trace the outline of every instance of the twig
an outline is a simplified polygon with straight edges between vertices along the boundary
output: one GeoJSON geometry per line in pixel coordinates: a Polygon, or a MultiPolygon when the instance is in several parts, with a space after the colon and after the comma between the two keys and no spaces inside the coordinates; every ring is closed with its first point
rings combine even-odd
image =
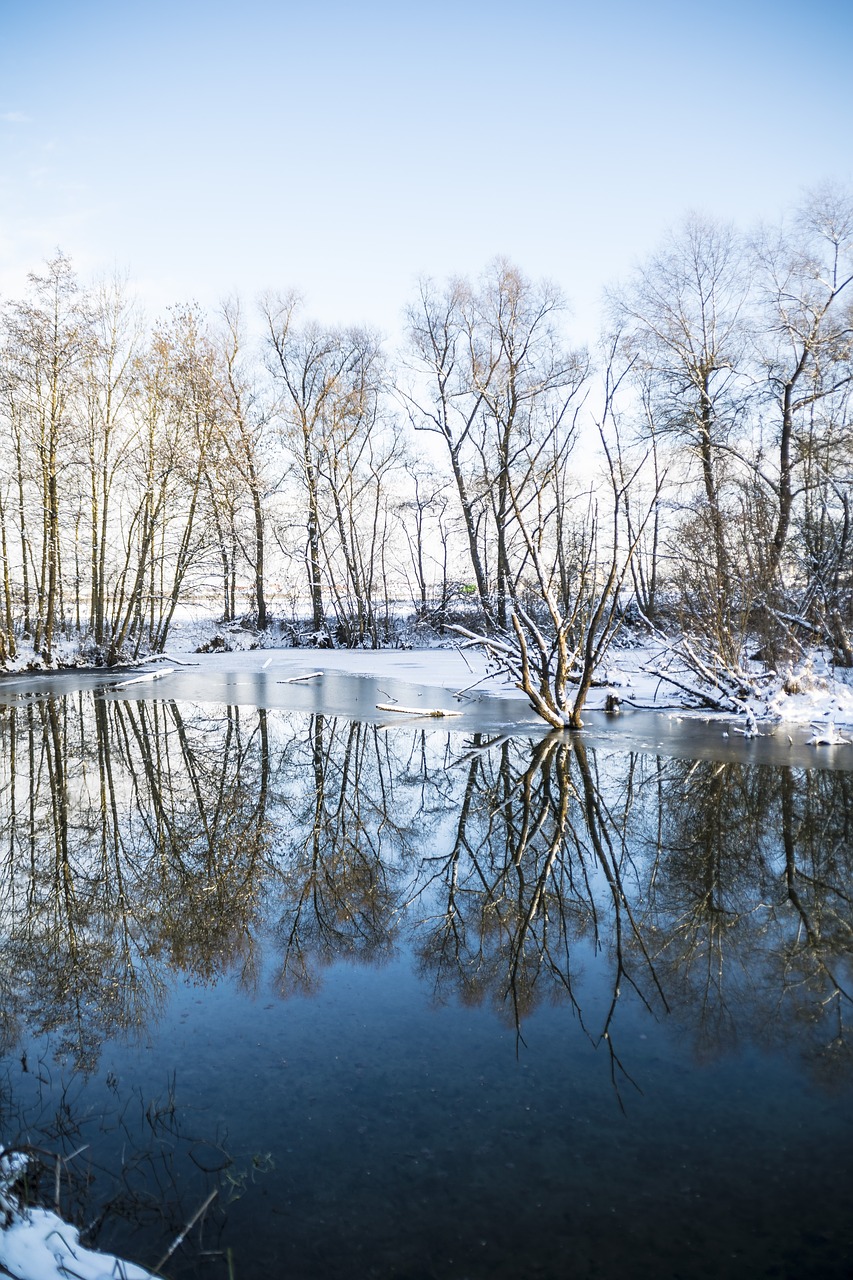
{"type": "Polygon", "coordinates": [[[462,658],[471,673],[473,674],[473,669],[466,656],[461,646],[457,644],[453,644],[453,647],[462,658]]]}
{"type": "Polygon", "coordinates": [[[491,678],[494,673],[488,671],[468,685],[454,692],[454,696],[460,698],[486,681],[491,678]]]}
{"type": "Polygon", "coordinates": [[[206,1211],[218,1193],[218,1189],[214,1188],[203,1203],[196,1211],[184,1228],[175,1239],[167,1251],[153,1269],[159,1272],[165,1264],[184,1240],[189,1232],[206,1211]]]}

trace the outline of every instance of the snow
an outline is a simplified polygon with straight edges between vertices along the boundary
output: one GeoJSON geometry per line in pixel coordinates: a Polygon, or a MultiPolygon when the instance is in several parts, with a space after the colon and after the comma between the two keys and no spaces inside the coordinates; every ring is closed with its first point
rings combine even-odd
{"type": "Polygon", "coordinates": [[[14,1190],[14,1183],[26,1168],[26,1157],[19,1154],[0,1154],[0,1214],[8,1223],[0,1233],[0,1271],[16,1280],[155,1280],[152,1273],[134,1264],[123,1261],[114,1256],[90,1250],[80,1244],[79,1232],[48,1209],[22,1206],[14,1190]]]}
{"type": "MultiPolygon", "coordinates": [[[[467,695],[516,699],[527,713],[527,699],[482,651],[459,638],[438,637],[428,646],[374,650],[279,647],[282,639],[274,628],[262,633],[240,625],[215,623],[202,605],[179,607],[174,617],[167,653],[140,665],[140,685],[172,675],[174,667],[189,666],[209,675],[261,672],[276,683],[309,683],[330,671],[370,677],[390,677],[423,688],[425,703],[431,688],[465,701],[467,695]],[[215,639],[227,647],[210,652],[197,652],[215,639]],[[170,669],[150,669],[165,661],[170,669]]],[[[775,675],[744,659],[743,665],[759,692],[737,704],[747,722],[739,728],[750,737],[762,733],[756,723],[818,728],[818,737],[826,737],[825,726],[831,719],[835,731],[853,729],[853,673],[838,672],[822,651],[815,647],[797,666],[775,675]]],[[[637,634],[622,633],[609,650],[586,702],[586,710],[605,710],[609,695],[626,705],[681,715],[695,713],[707,718],[709,711],[688,693],[699,684],[696,676],[673,656],[674,648],[658,635],[637,643],[637,634]],[[677,681],[668,684],[661,674],[668,671],[677,681]]],[[[44,669],[31,647],[23,646],[13,664],[8,664],[0,688],[11,685],[16,677],[44,669]]],[[[59,638],[56,643],[56,666],[88,669],[79,642],[59,638]]],[[[732,719],[731,711],[717,717],[732,719]]]]}
{"type": "MultiPolygon", "coordinates": [[[[236,627],[221,630],[208,620],[187,618],[173,629],[169,649],[158,661],[170,663],[166,669],[151,661],[140,665],[141,674],[117,680],[103,667],[96,674],[114,690],[149,696],[145,687],[174,675],[176,668],[207,677],[263,676],[268,688],[288,685],[305,687],[329,673],[399,680],[417,688],[424,705],[437,709],[440,694],[463,703],[496,698],[516,700],[520,721],[529,726],[531,718],[526,697],[479,649],[444,640],[430,647],[371,650],[276,648],[274,635],[236,627]],[[200,654],[198,647],[219,633],[229,648],[200,654]]],[[[853,684],[816,650],[802,662],[780,674],[753,672],[758,693],[743,700],[741,732],[755,737],[759,724],[818,728],[818,738],[830,736],[826,727],[831,720],[838,741],[839,730],[853,730],[853,684]]],[[[602,711],[613,696],[624,706],[659,711],[664,714],[709,716],[688,691],[698,683],[688,670],[677,668],[659,644],[654,642],[611,647],[584,709],[602,711]],[[682,681],[683,687],[662,680],[664,668],[682,681]]],[[[0,692],[17,690],[34,677],[44,679],[32,654],[21,653],[0,683],[0,692]]],[[[58,659],[82,672],[88,669],[70,650],[58,659]]],[[[412,705],[412,714],[424,715],[424,708],[412,705]]],[[[174,682],[162,696],[175,696],[174,682]]],[[[713,718],[733,719],[732,713],[721,713],[713,718]]],[[[205,681],[187,680],[187,688],[205,681]]]]}
{"type": "Polygon", "coordinates": [[[821,746],[851,745],[851,740],[838,733],[833,721],[831,719],[825,727],[816,725],[814,734],[808,741],[808,745],[821,746]]]}
{"type": "Polygon", "coordinates": [[[853,686],[828,668],[813,655],[809,660],[789,672],[780,680],[768,699],[766,706],[767,714],[784,724],[839,725],[853,728],[853,686]]]}
{"type": "Polygon", "coordinates": [[[54,1213],[45,1209],[32,1208],[20,1211],[14,1216],[12,1224],[0,1234],[0,1265],[16,1280],[74,1280],[151,1280],[153,1274],[140,1267],[112,1256],[89,1250],[79,1244],[79,1233],[54,1213]]]}

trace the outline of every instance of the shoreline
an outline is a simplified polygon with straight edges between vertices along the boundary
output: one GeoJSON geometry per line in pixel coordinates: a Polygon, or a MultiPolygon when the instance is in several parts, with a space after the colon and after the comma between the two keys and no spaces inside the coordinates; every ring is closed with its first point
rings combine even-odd
{"type": "Polygon", "coordinates": [[[619,711],[605,711],[604,700],[614,682],[593,692],[580,730],[553,730],[535,713],[523,693],[489,672],[483,656],[438,649],[382,651],[291,649],[262,649],[238,652],[164,655],[136,666],[118,668],[82,667],[6,674],[0,678],[0,706],[36,697],[90,690],[110,700],[166,700],[216,706],[246,706],[287,713],[341,716],[390,731],[401,728],[538,740],[556,733],[606,750],[810,768],[853,769],[853,745],[845,739],[835,743],[816,743],[815,723],[835,729],[830,716],[808,713],[796,719],[767,715],[751,731],[740,716],[672,703],[635,705],[644,701],[642,688],[627,686],[619,711]]]}

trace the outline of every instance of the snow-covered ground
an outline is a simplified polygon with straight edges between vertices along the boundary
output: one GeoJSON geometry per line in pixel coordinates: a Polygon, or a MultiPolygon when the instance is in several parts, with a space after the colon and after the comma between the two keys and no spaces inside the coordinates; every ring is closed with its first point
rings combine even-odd
{"type": "Polygon", "coordinates": [[[769,717],[782,723],[794,725],[811,724],[817,729],[824,727],[828,734],[841,728],[853,731],[853,683],[835,673],[818,660],[812,659],[790,673],[770,692],[766,702],[766,712],[769,717]]]}
{"type": "Polygon", "coordinates": [[[18,1154],[5,1155],[0,1147],[0,1218],[5,1224],[0,1233],[0,1274],[19,1280],[152,1280],[152,1273],[138,1266],[109,1255],[87,1249],[80,1244],[78,1231],[53,1212],[43,1208],[23,1206],[15,1192],[15,1183],[24,1173],[27,1158],[18,1154]]]}
{"type": "MultiPolygon", "coordinates": [[[[132,689],[135,696],[144,696],[154,670],[164,683],[150,690],[150,696],[218,698],[226,682],[254,676],[257,682],[244,690],[246,701],[257,694],[262,676],[268,705],[306,706],[295,694],[326,673],[365,676],[376,682],[380,697],[383,677],[418,689],[416,709],[421,712],[432,703],[445,711],[470,709],[496,698],[514,700],[503,712],[518,717],[519,727],[542,724],[529,708],[525,696],[476,648],[448,640],[430,647],[366,650],[275,647],[274,637],[237,628],[219,629],[209,620],[187,617],[173,628],[168,654],[156,663],[142,664],[147,676],[132,689]],[[228,647],[199,654],[215,637],[228,647]]],[[[817,736],[836,740],[853,731],[853,672],[835,671],[822,654],[814,652],[794,668],[769,677],[757,673],[760,693],[744,699],[741,709],[747,733],[757,724],[812,728],[817,736]]],[[[586,704],[586,711],[602,710],[610,694],[616,694],[623,706],[659,711],[664,715],[707,714],[687,692],[700,686],[696,678],[653,643],[611,647],[586,704]],[[662,677],[667,669],[677,680],[673,684],[662,677]]],[[[33,674],[33,655],[23,651],[0,679],[0,696],[20,690],[33,674]]],[[[57,663],[84,672],[71,645],[57,653],[57,663]]],[[[120,674],[99,669],[96,676],[113,685],[134,679],[134,672],[120,674]]],[[[365,712],[364,698],[356,705],[339,707],[340,713],[358,715],[365,712]]]]}
{"type": "MultiPolygon", "coordinates": [[[[374,650],[256,649],[257,637],[246,631],[227,632],[227,641],[235,647],[229,652],[197,655],[199,623],[190,623],[176,632],[170,651],[181,661],[199,662],[199,669],[212,674],[233,672],[237,665],[268,672],[274,663],[276,680],[329,671],[375,677],[392,677],[426,689],[440,690],[464,703],[483,696],[517,699],[522,717],[528,720],[526,696],[475,647],[466,647],[463,642],[423,648],[374,650]]],[[[853,729],[853,672],[836,671],[821,653],[815,651],[794,668],[760,680],[761,694],[743,702],[748,723],[761,722],[825,728],[829,724],[829,733],[853,729]]],[[[682,716],[697,707],[681,684],[696,687],[698,682],[669,658],[664,662],[659,644],[612,646],[585,703],[588,711],[602,710],[612,693],[626,705],[682,716]],[[680,683],[668,683],[661,675],[666,666],[680,683]]]]}

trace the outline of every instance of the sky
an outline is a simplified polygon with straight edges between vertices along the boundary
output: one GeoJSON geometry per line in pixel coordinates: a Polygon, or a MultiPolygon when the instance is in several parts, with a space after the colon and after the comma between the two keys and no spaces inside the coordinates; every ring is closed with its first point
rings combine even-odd
{"type": "Polygon", "coordinates": [[[207,309],[237,292],[249,306],[262,290],[300,289],[310,314],[329,324],[368,324],[395,338],[420,275],[477,275],[496,254],[508,257],[530,277],[554,279],[570,300],[576,337],[594,341],[602,291],[627,275],[690,210],[746,227],[779,218],[810,187],[830,179],[853,186],[853,4],[848,0],[722,0],[711,7],[682,0],[562,0],[431,0],[427,2],[221,0],[0,0],[0,296],[20,297],[28,274],[60,248],[86,280],[116,271],[126,276],[152,316],[170,304],[195,300],[207,309]]]}

